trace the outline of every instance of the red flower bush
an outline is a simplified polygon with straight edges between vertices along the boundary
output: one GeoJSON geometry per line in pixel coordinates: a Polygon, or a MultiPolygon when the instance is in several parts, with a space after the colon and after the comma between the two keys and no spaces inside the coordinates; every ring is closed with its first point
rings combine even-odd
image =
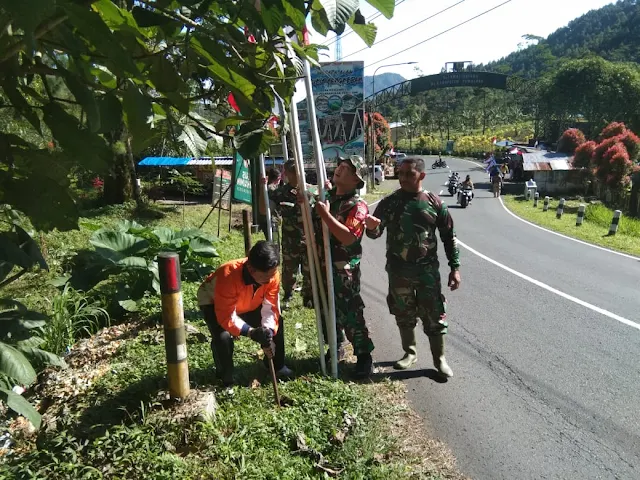
{"type": "Polygon", "coordinates": [[[629,129],[623,136],[621,140],[626,148],[630,158],[633,161],[637,161],[640,155],[640,138],[631,131],[629,129]]]}
{"type": "Polygon", "coordinates": [[[573,166],[576,168],[588,168],[591,164],[594,153],[597,146],[596,142],[592,141],[588,141],[580,145],[575,151],[575,155],[573,159],[573,166]]]}
{"type": "Polygon", "coordinates": [[[92,185],[94,189],[98,190],[102,190],[104,183],[99,177],[95,177],[92,182],[92,185]]]}
{"type": "Polygon", "coordinates": [[[576,128],[572,128],[565,131],[559,140],[558,145],[557,151],[562,153],[573,154],[580,145],[584,144],[586,140],[585,136],[583,132],[576,128]]]}
{"type": "Polygon", "coordinates": [[[625,134],[627,131],[625,124],[620,122],[613,122],[603,129],[600,136],[601,140],[602,140],[614,137],[625,134]]]}

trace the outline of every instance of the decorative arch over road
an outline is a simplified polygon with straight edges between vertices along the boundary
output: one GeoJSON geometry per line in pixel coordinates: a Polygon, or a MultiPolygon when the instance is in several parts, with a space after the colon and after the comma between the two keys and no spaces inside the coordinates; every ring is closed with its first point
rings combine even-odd
{"type": "Polygon", "coordinates": [[[427,91],[445,88],[470,87],[476,88],[481,87],[511,91],[525,95],[535,92],[536,86],[534,82],[525,80],[519,77],[489,72],[453,72],[419,77],[388,87],[369,97],[374,108],[405,96],[414,96],[427,91]]]}

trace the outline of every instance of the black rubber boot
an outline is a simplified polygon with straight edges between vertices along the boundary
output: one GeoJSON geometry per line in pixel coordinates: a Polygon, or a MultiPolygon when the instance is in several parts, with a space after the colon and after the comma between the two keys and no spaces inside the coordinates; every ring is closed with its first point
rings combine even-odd
{"type": "Polygon", "coordinates": [[[372,357],[370,353],[362,354],[357,356],[357,361],[354,373],[354,377],[357,379],[364,379],[369,377],[372,373],[372,368],[373,364],[372,357]]]}

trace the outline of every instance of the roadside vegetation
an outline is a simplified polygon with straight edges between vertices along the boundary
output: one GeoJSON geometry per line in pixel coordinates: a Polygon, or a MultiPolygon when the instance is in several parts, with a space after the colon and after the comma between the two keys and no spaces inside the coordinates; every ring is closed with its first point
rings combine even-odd
{"type": "Polygon", "coordinates": [[[525,201],[524,196],[502,195],[504,203],[512,212],[533,223],[560,233],[597,245],[634,255],[640,256],[640,220],[623,215],[620,221],[617,235],[608,236],[609,229],[613,216],[613,210],[598,202],[589,203],[580,198],[566,199],[563,217],[558,220],[555,213],[559,203],[559,198],[551,198],[548,212],[544,212],[542,198],[538,204],[538,208],[533,207],[533,200],[525,201]],[[576,220],[578,208],[581,203],[586,205],[584,221],[583,226],[576,226],[576,220]]]}
{"type": "MultiPolygon", "coordinates": [[[[30,308],[46,313],[49,318],[37,331],[49,350],[63,357],[65,366],[40,367],[37,380],[21,395],[41,413],[41,427],[36,431],[32,424],[3,404],[0,479],[54,478],[58,479],[99,478],[204,478],[293,479],[337,477],[354,479],[463,478],[456,470],[453,457],[443,445],[424,436],[419,417],[407,406],[402,383],[388,380],[384,371],[377,371],[371,383],[363,384],[350,383],[348,374],[336,381],[320,376],[314,311],[302,308],[296,296],[291,310],[285,314],[288,363],[298,377],[279,386],[287,406],[276,408],[270,379],[258,360],[262,351],[250,342],[238,340],[235,355],[240,385],[226,391],[215,383],[207,329],[199,314],[195,295],[200,280],[188,274],[183,282],[184,311],[188,328],[188,355],[193,398],[213,391],[217,403],[214,416],[203,416],[196,400],[179,403],[168,399],[164,345],[159,299],[150,283],[141,297],[128,290],[120,302],[105,301],[112,286],[134,274],[153,279],[147,267],[139,264],[137,272],[116,271],[96,286],[83,291],[61,283],[60,277],[73,277],[74,260],[79,252],[94,251],[99,232],[111,232],[110,238],[148,237],[149,232],[164,232],[166,242],[199,225],[211,208],[205,205],[183,206],[155,205],[140,211],[132,203],[83,213],[80,230],[63,233],[55,231],[39,236],[50,271],[33,269],[8,286],[6,293],[30,308]]],[[[227,232],[229,218],[223,216],[220,239],[215,238],[218,218],[213,214],[200,232],[191,232],[189,255],[196,247],[214,254],[199,261],[190,256],[192,264],[214,267],[224,261],[244,255],[239,208],[233,213],[231,233],[227,232]],[[210,244],[194,238],[209,239],[210,244]]],[[[103,241],[100,254],[117,256],[117,249],[106,249],[103,241]]],[[[146,254],[137,245],[139,259],[146,254]]]]}

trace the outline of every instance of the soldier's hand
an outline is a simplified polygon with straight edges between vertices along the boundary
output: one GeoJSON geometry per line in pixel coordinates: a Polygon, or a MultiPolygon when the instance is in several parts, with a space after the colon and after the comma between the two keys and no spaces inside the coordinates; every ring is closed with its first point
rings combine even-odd
{"type": "Polygon", "coordinates": [[[365,219],[365,224],[367,229],[370,230],[374,230],[381,224],[381,220],[371,215],[367,215],[365,219]]]}
{"type": "Polygon", "coordinates": [[[316,211],[321,217],[325,216],[329,214],[329,207],[328,202],[325,202],[317,201],[315,207],[316,211]]]}
{"type": "Polygon", "coordinates": [[[326,190],[330,190],[332,189],[332,185],[330,181],[328,179],[325,183],[325,188],[326,190]]]}
{"type": "Polygon", "coordinates": [[[451,291],[457,290],[460,286],[461,281],[460,272],[457,270],[455,270],[450,272],[449,276],[448,285],[450,287],[451,291]]]}
{"type": "Polygon", "coordinates": [[[258,328],[251,328],[248,333],[248,336],[253,340],[258,343],[264,348],[269,346],[272,341],[273,336],[273,332],[270,328],[264,327],[260,327],[258,328]]]}

